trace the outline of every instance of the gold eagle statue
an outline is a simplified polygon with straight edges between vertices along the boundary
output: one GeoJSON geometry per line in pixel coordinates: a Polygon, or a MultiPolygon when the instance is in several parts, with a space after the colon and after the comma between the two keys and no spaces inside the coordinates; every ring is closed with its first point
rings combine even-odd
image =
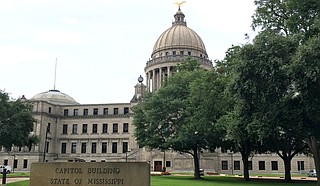
{"type": "Polygon", "coordinates": [[[175,2],[174,4],[178,5],[179,9],[180,8],[182,4],[186,3],[186,1],[182,1],[180,2],[175,2]]]}

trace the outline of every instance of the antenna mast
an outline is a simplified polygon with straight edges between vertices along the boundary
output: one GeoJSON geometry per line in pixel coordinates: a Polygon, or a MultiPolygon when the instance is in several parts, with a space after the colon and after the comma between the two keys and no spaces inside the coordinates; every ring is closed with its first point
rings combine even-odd
{"type": "Polygon", "coordinates": [[[56,77],[57,63],[57,59],[56,57],[55,67],[54,80],[54,89],[55,91],[56,83],[56,77]]]}

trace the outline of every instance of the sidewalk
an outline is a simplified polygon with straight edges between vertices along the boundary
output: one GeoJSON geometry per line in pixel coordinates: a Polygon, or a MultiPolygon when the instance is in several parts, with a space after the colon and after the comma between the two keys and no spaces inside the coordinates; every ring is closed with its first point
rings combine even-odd
{"type": "MultiPolygon", "coordinates": [[[[6,183],[18,182],[19,181],[29,180],[29,178],[27,177],[21,177],[17,178],[6,178],[6,183]]],[[[2,177],[0,180],[0,185],[2,182],[2,177]]]]}

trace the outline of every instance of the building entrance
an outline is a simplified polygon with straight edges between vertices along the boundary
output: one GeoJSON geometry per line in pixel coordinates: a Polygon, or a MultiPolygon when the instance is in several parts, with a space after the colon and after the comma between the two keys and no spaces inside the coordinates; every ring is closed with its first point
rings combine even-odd
{"type": "Polygon", "coordinates": [[[162,169],[162,161],[154,161],[154,171],[158,172],[159,170],[159,173],[162,169]]]}

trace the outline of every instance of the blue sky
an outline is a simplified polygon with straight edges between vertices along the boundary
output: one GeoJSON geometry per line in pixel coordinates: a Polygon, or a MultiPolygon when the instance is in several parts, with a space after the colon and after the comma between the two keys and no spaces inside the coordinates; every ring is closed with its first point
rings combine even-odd
{"type": "MultiPolygon", "coordinates": [[[[144,69],[146,61],[150,58],[154,44],[161,33],[170,27],[174,15],[178,9],[173,0],[40,0],[0,0],[0,89],[10,93],[11,97],[17,98],[24,94],[28,99],[37,94],[54,88],[54,74],[56,57],[58,59],[57,68],[56,89],[72,97],[81,104],[114,103],[129,102],[134,93],[134,87],[140,74],[145,76],[144,69]]],[[[197,32],[204,41],[210,60],[223,59],[225,51],[233,44],[245,44],[244,34],[254,35],[250,26],[255,7],[252,0],[186,0],[181,9],[185,15],[188,27],[197,32]]]]}

